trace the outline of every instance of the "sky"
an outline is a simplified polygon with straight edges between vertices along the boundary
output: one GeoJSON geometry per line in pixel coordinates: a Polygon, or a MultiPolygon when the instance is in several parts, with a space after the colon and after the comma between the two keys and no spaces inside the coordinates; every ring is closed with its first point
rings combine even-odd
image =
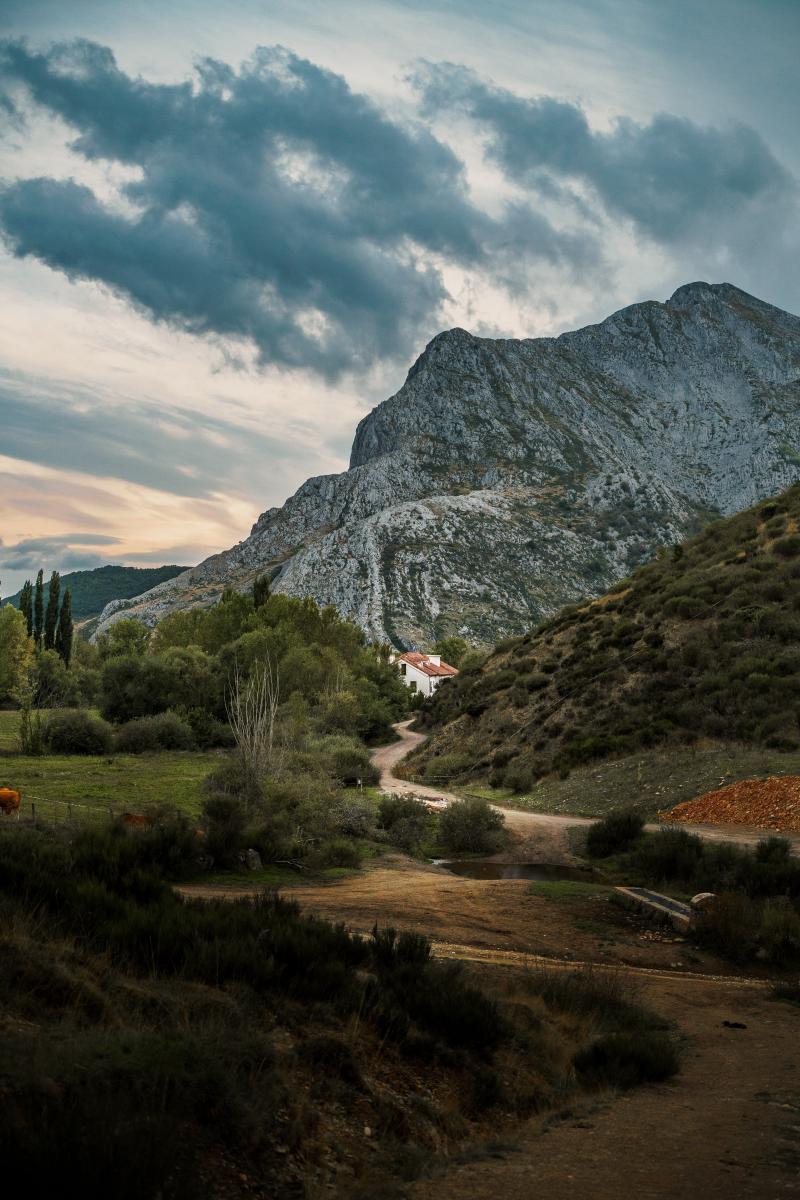
{"type": "Polygon", "coordinates": [[[484,336],[552,336],[644,299],[665,299],[683,282],[726,280],[790,311],[800,312],[799,142],[796,131],[800,5],[794,0],[463,0],[284,1],[248,0],[0,0],[0,593],[8,595],[39,569],[68,571],[114,562],[141,565],[195,562],[244,538],[259,513],[282,502],[309,476],[346,469],[355,424],[367,411],[400,387],[411,364],[437,331],[458,325],[484,336]]]}

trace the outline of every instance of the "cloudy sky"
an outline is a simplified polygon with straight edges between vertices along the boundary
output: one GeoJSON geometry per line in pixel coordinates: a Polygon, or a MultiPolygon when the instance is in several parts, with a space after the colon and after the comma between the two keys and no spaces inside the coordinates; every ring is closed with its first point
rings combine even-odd
{"type": "Polygon", "coordinates": [[[437,330],[457,324],[487,336],[546,336],[598,319],[629,302],[666,296],[691,279],[726,280],[795,312],[800,311],[798,81],[800,6],[796,0],[377,0],[366,2],[240,0],[0,0],[0,586],[6,595],[37,569],[195,561],[242,538],[259,512],[284,500],[307,476],[345,468],[354,426],[364,412],[399,387],[411,362],[437,330]]]}

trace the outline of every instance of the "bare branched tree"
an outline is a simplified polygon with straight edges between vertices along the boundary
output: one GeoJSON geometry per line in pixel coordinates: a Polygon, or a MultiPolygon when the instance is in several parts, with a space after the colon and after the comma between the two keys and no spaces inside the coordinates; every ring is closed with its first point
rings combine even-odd
{"type": "Polygon", "coordinates": [[[268,654],[263,661],[256,663],[249,677],[244,680],[237,661],[226,702],[226,711],[236,742],[246,781],[247,803],[256,795],[264,778],[276,768],[275,724],[279,702],[279,673],[268,654]]]}

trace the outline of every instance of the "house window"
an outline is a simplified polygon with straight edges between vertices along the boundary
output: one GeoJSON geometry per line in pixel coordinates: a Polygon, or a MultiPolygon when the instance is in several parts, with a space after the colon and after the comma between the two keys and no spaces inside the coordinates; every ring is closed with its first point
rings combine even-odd
{"type": "Polygon", "coordinates": [[[409,682],[409,690],[411,691],[415,691],[417,690],[417,686],[416,682],[412,680],[412,681],[409,682]]]}
{"type": "Polygon", "coordinates": [[[406,674],[407,668],[405,663],[402,663],[400,669],[401,674],[402,676],[406,676],[406,674]]]}

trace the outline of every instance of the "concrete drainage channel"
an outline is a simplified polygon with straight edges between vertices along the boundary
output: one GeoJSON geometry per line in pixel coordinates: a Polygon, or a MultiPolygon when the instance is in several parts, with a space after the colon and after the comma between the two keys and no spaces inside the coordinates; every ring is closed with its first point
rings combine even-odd
{"type": "Polygon", "coordinates": [[[644,914],[662,922],[671,924],[675,929],[684,933],[691,923],[693,911],[690,905],[646,888],[617,886],[614,891],[628,904],[644,914]]]}

